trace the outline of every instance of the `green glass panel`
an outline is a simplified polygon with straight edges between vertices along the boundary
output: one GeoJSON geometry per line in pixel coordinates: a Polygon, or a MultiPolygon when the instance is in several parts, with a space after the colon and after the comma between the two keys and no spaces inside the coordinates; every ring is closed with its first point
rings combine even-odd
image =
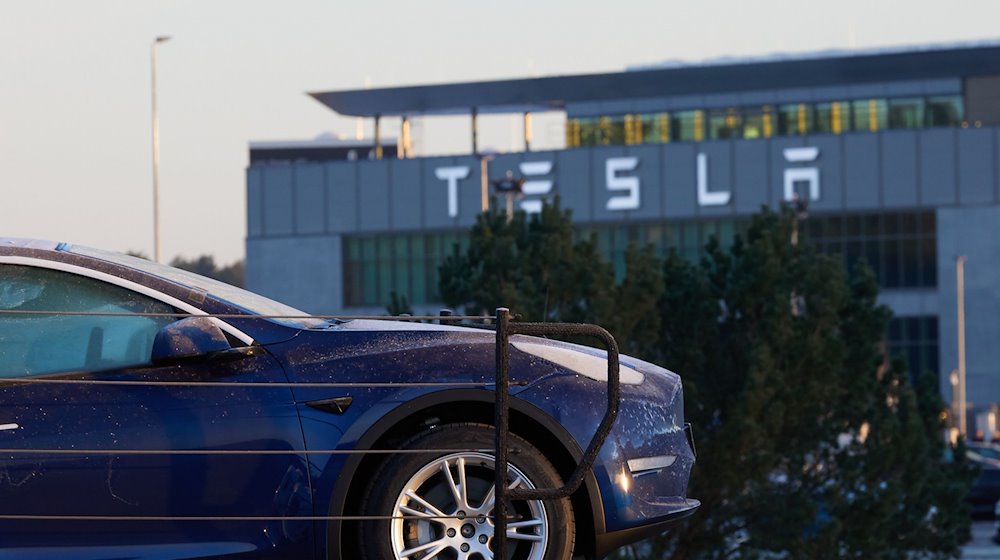
{"type": "Polygon", "coordinates": [[[722,247],[728,247],[732,245],[735,234],[734,222],[727,220],[719,223],[718,233],[719,241],[722,247]]]}
{"type": "Polygon", "coordinates": [[[425,259],[418,258],[413,261],[412,282],[411,302],[416,305],[429,303],[427,289],[427,271],[428,261],[425,259]]]}
{"type": "Polygon", "coordinates": [[[797,104],[787,104],[779,106],[777,111],[778,121],[778,133],[782,135],[803,135],[808,134],[814,129],[813,116],[813,106],[806,104],[799,103],[797,104]]]}
{"type": "Polygon", "coordinates": [[[850,130],[850,103],[843,101],[827,102],[815,104],[815,129],[817,132],[839,134],[850,130]]]}
{"type": "Polygon", "coordinates": [[[925,103],[923,98],[897,98],[889,100],[888,108],[889,112],[889,127],[895,129],[910,129],[919,128],[924,126],[924,115],[925,103]]]}
{"type": "Polygon", "coordinates": [[[361,258],[365,260],[372,260],[376,258],[376,253],[375,238],[363,238],[359,240],[361,251],[361,258]]]}
{"type": "Polygon", "coordinates": [[[682,111],[673,113],[671,125],[672,129],[672,137],[678,140],[685,141],[701,141],[704,137],[704,112],[699,110],[692,110],[688,111],[682,111]]]}
{"type": "Polygon", "coordinates": [[[853,130],[874,132],[888,128],[888,105],[886,99],[870,99],[868,100],[857,100],[852,103],[853,130]]]}
{"type": "Polygon", "coordinates": [[[748,139],[763,138],[767,138],[774,135],[775,114],[770,106],[763,106],[750,108],[744,110],[743,138],[748,139]]]}
{"type": "Polygon", "coordinates": [[[580,128],[580,146],[592,146],[598,144],[599,133],[597,120],[593,118],[582,118],[578,120],[580,128]]]}
{"type": "Polygon", "coordinates": [[[927,126],[934,127],[953,127],[960,126],[965,117],[964,112],[964,104],[961,96],[941,96],[939,97],[931,97],[927,100],[926,111],[926,118],[927,126]]]}
{"type": "Polygon", "coordinates": [[[709,111],[708,122],[709,139],[723,139],[738,138],[743,135],[743,117],[739,110],[735,108],[723,109],[709,111]]]}

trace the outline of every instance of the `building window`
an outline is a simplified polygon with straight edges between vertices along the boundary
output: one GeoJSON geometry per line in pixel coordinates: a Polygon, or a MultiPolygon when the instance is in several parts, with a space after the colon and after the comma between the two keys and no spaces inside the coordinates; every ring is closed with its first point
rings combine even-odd
{"type": "Polygon", "coordinates": [[[598,128],[598,119],[589,117],[585,118],[576,119],[579,138],[579,146],[593,146],[598,144],[599,131],[598,128]]]}
{"type": "Polygon", "coordinates": [[[815,128],[817,132],[824,133],[840,134],[850,130],[850,104],[844,100],[836,102],[819,103],[816,105],[815,118],[815,128]]]}
{"type": "Polygon", "coordinates": [[[817,250],[824,253],[841,255],[845,267],[850,272],[862,257],[874,271],[881,287],[891,289],[932,288],[937,286],[936,223],[934,212],[902,212],[897,213],[820,216],[812,215],[804,222],[804,230],[807,238],[817,250]]]}
{"type": "Polygon", "coordinates": [[[567,119],[567,147],[602,145],[620,145],[662,143],[674,141],[700,142],[705,139],[768,138],[776,135],[795,136],[814,133],[841,134],[849,131],[876,132],[888,129],[914,129],[926,127],[958,127],[965,117],[962,97],[958,95],[929,97],[887,98],[786,104],[779,106],[733,107],[708,111],[698,110],[620,115],[567,119]]]}
{"type": "Polygon", "coordinates": [[[681,111],[673,114],[672,131],[675,138],[681,141],[702,141],[704,138],[704,112],[700,110],[693,110],[689,111],[681,111]]]}
{"type": "Polygon", "coordinates": [[[930,371],[936,375],[940,376],[939,353],[939,333],[938,318],[934,316],[917,316],[913,317],[895,317],[890,320],[887,336],[887,350],[890,358],[901,357],[905,358],[907,370],[914,382],[926,372],[930,371]]]}
{"type": "Polygon", "coordinates": [[[653,144],[669,142],[671,138],[670,123],[670,118],[668,113],[657,113],[653,114],[645,114],[635,115],[634,117],[637,122],[635,130],[637,137],[635,143],[653,144]]]}
{"type": "Polygon", "coordinates": [[[860,100],[854,101],[852,105],[853,115],[853,130],[875,132],[888,128],[888,118],[887,101],[884,99],[870,99],[868,100],[860,100]]]}
{"type": "Polygon", "coordinates": [[[946,96],[932,97],[928,98],[926,106],[926,126],[931,127],[955,127],[960,126],[964,116],[964,106],[962,96],[946,96]]]}
{"type": "Polygon", "coordinates": [[[566,128],[566,144],[567,148],[572,148],[581,146],[581,119],[567,119],[566,128]]]}
{"type": "Polygon", "coordinates": [[[642,120],[636,115],[628,114],[623,117],[624,127],[623,125],[624,131],[625,145],[641,144],[643,140],[642,120]]]}
{"type": "Polygon", "coordinates": [[[344,304],[349,307],[382,307],[388,304],[392,291],[404,297],[412,304],[419,305],[437,302],[441,299],[438,293],[438,268],[447,256],[451,255],[456,246],[463,252],[468,244],[468,235],[464,232],[448,232],[423,234],[398,234],[344,237],[344,304]]]}
{"type": "Polygon", "coordinates": [[[744,113],[743,139],[768,138],[774,135],[774,116],[773,109],[769,104],[761,107],[747,109],[744,113]]]}
{"type": "Polygon", "coordinates": [[[924,112],[925,104],[923,98],[899,98],[889,100],[888,108],[889,112],[889,127],[895,129],[914,129],[924,127],[924,112]]]}
{"type": "Polygon", "coordinates": [[[779,106],[778,111],[778,132],[782,135],[804,135],[810,133],[813,129],[813,113],[811,104],[788,104],[779,106]]]}
{"type": "Polygon", "coordinates": [[[603,145],[620,145],[624,143],[624,128],[623,121],[621,117],[614,119],[608,116],[601,116],[598,121],[598,134],[597,143],[603,145]]]}
{"type": "Polygon", "coordinates": [[[731,139],[743,137],[743,118],[740,112],[734,108],[726,108],[728,109],[713,110],[709,112],[708,124],[709,132],[708,139],[731,139]]]}

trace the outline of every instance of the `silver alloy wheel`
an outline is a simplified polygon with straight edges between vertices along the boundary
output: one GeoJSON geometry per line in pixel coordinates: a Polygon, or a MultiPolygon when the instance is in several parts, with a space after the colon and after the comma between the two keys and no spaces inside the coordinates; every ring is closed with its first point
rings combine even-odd
{"type": "MultiPolygon", "coordinates": [[[[494,505],[494,458],[490,455],[472,452],[460,452],[438,458],[422,468],[407,481],[395,502],[391,527],[391,541],[396,560],[429,560],[433,559],[476,560],[490,560],[494,557],[491,550],[494,528],[492,516],[494,505]]],[[[549,534],[544,503],[537,500],[508,505],[508,554],[513,550],[516,560],[542,560],[549,534]]],[[[533,484],[519,469],[508,464],[509,487],[535,488],[533,484]]]]}

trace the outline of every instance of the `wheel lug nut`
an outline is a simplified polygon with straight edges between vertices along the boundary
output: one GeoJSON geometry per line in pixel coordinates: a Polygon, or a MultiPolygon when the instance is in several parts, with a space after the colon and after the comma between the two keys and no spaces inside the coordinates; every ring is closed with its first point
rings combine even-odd
{"type": "Polygon", "coordinates": [[[456,534],[456,532],[454,528],[451,528],[447,529],[447,536],[450,537],[454,537],[456,534]]]}
{"type": "Polygon", "coordinates": [[[486,535],[480,535],[478,539],[481,544],[486,544],[488,539],[486,535]]]}
{"type": "Polygon", "coordinates": [[[460,546],[462,552],[468,552],[470,548],[468,544],[464,543],[460,546]]]}
{"type": "Polygon", "coordinates": [[[480,515],[478,516],[477,517],[477,523],[482,524],[486,522],[485,516],[481,515],[480,515]]]}
{"type": "Polygon", "coordinates": [[[456,513],[456,517],[460,519],[464,519],[466,517],[466,513],[465,512],[460,510],[456,513]]]}

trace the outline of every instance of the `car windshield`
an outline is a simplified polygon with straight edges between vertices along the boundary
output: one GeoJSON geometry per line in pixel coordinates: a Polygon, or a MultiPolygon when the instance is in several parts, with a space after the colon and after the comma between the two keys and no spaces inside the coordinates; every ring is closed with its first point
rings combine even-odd
{"type": "Polygon", "coordinates": [[[138,257],[86,247],[74,245],[68,249],[70,252],[111,262],[151,274],[179,284],[204,291],[215,298],[229,303],[256,315],[275,316],[283,316],[272,320],[297,328],[320,328],[328,325],[327,321],[315,318],[302,311],[297,309],[232,285],[177,268],[160,264],[138,257]]]}

